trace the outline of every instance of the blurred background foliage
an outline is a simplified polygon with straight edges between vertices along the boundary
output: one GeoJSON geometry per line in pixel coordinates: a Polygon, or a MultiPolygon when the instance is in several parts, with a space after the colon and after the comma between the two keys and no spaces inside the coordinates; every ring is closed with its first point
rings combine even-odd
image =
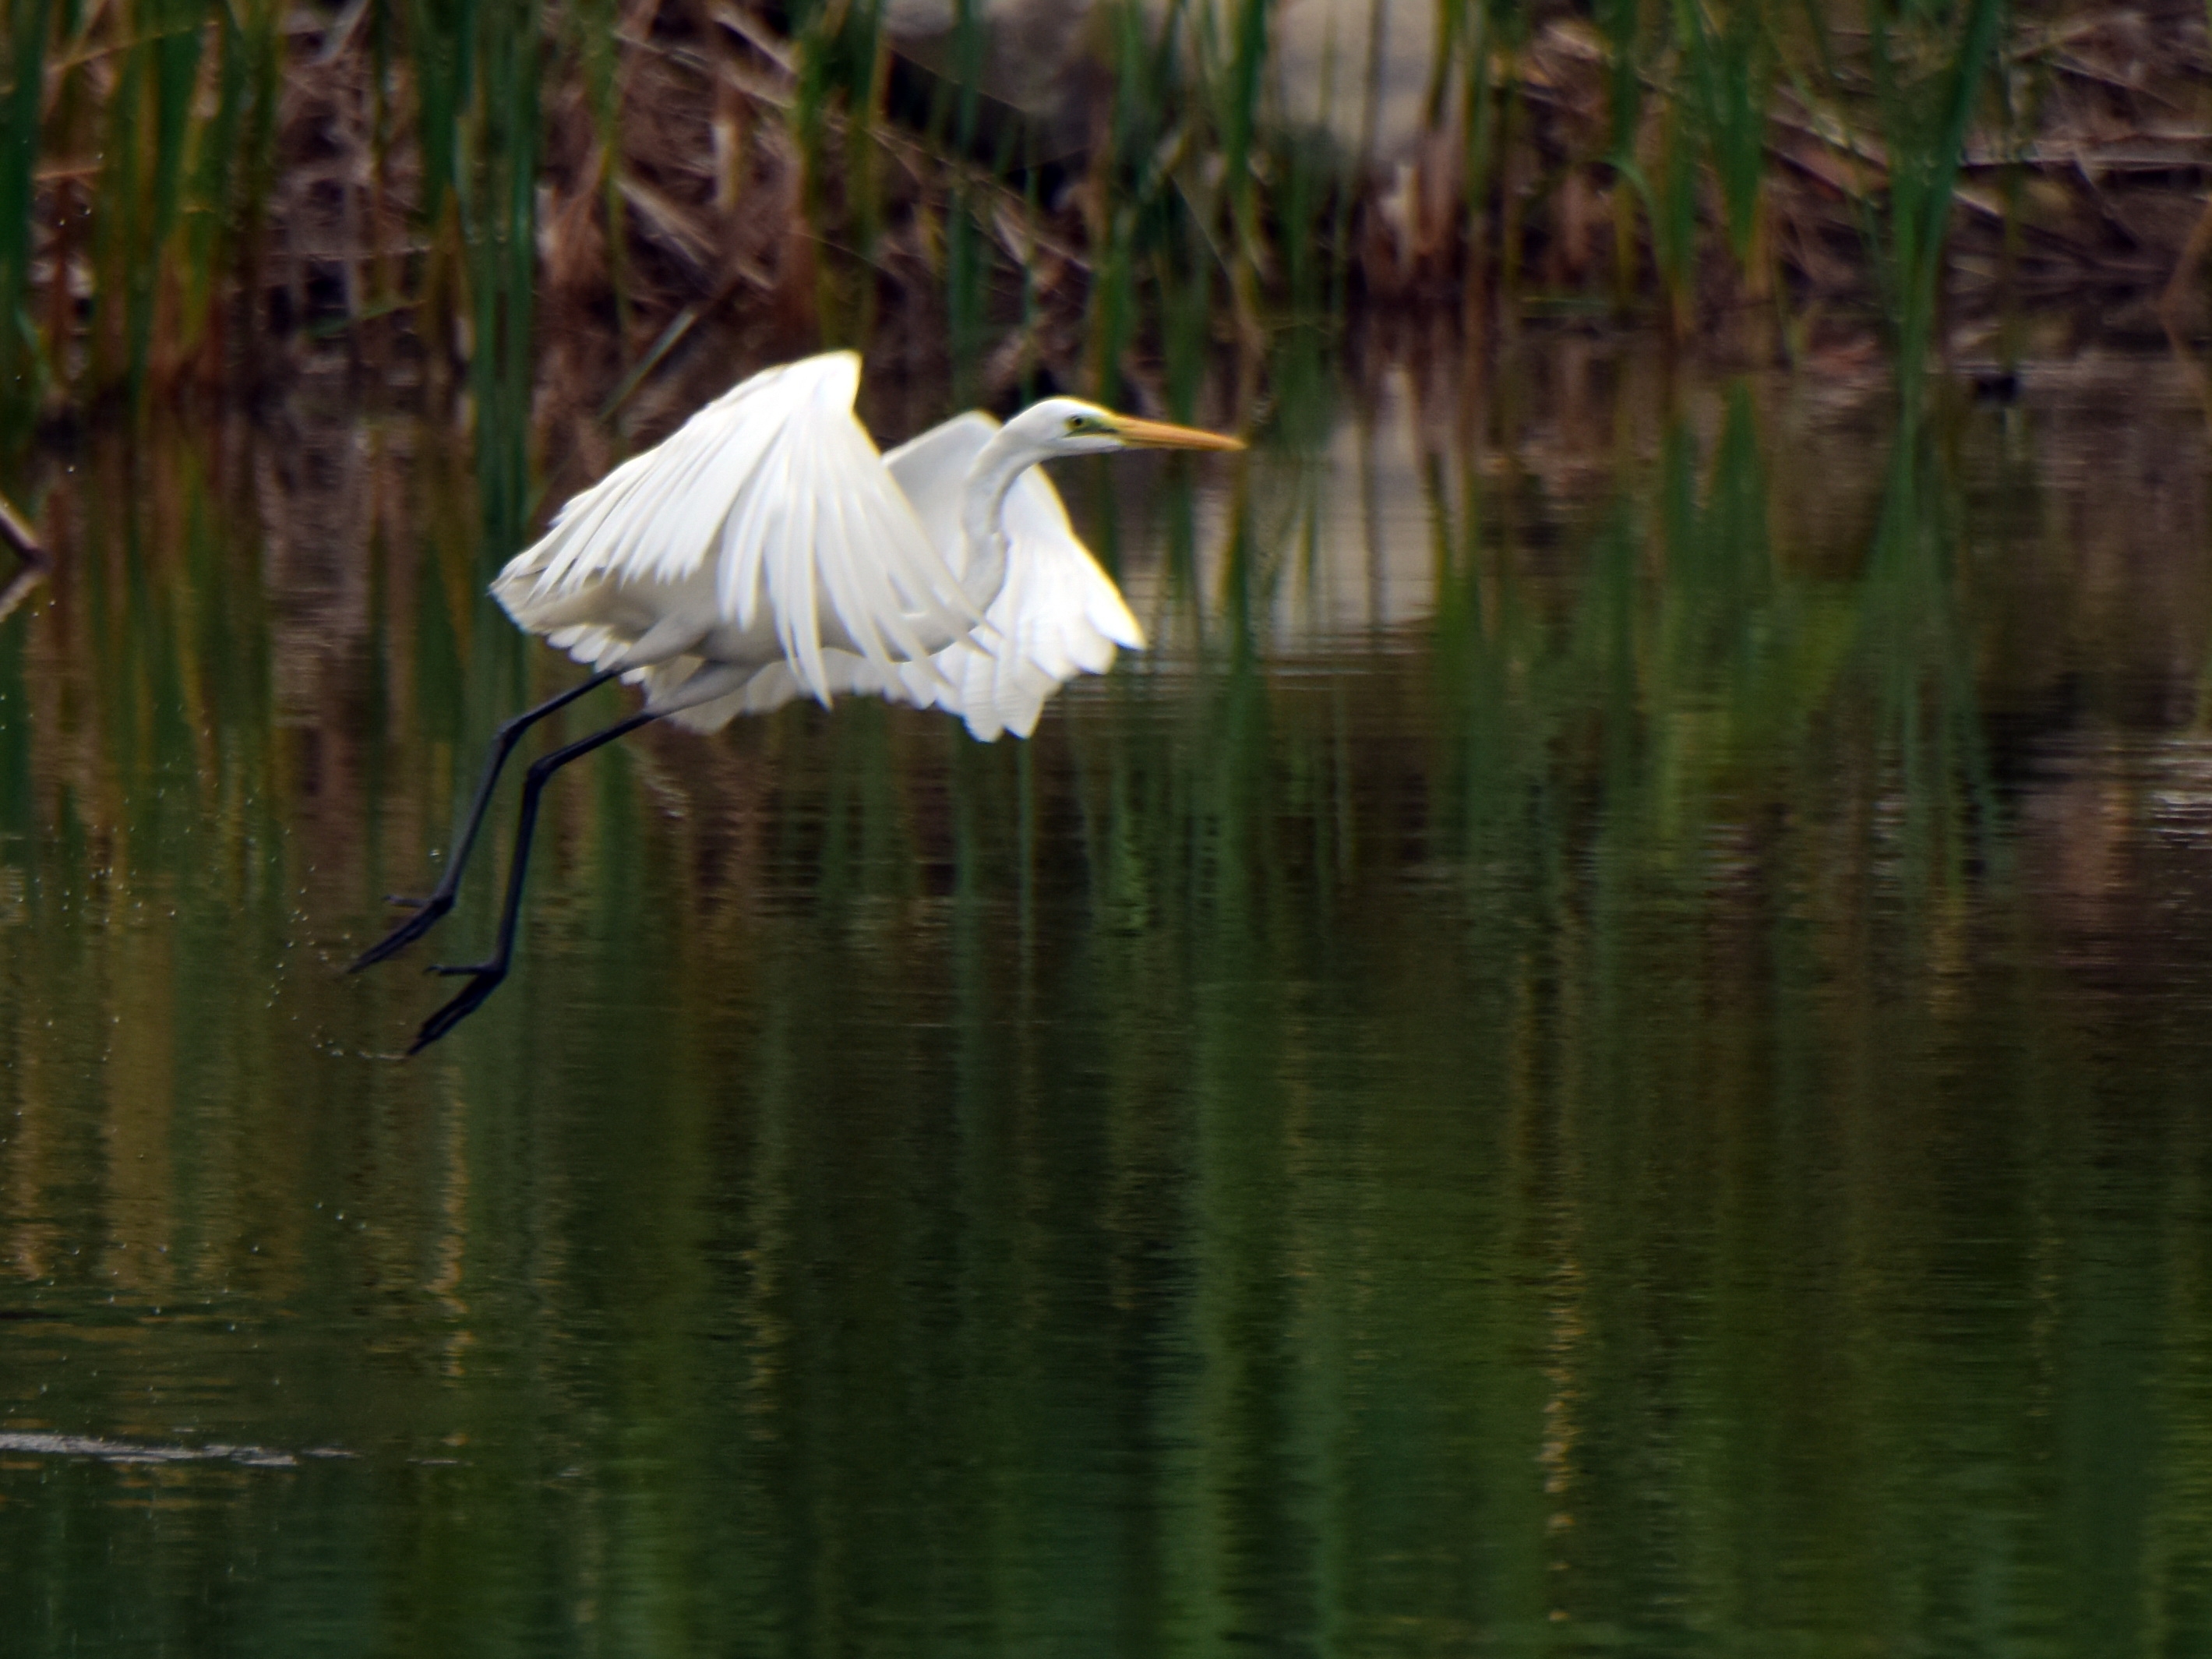
{"type": "MultiPolygon", "coordinates": [[[[1231,1638],[1310,1650],[2177,1651],[2203,1646],[2212,1508],[2212,1139],[2202,1085],[2212,969],[2212,596],[2201,386],[2182,362],[2063,351],[2081,333],[2184,339],[2198,326],[2212,75],[2201,7],[1941,3],[848,0],[9,1],[0,88],[0,481],[37,508],[53,573],[0,647],[0,1550],[22,1568],[7,1632],[22,1650],[813,1652],[872,1646],[1213,1653],[1231,1638]],[[481,589],[538,510],[756,363],[822,343],[868,348],[865,416],[884,437],[1050,385],[1265,431],[1234,468],[1066,467],[1061,487],[1156,647],[1069,690],[1030,744],[978,746],[940,718],[861,702],[744,722],[713,744],[653,731],[578,769],[550,806],[523,972],[466,1033],[414,1066],[374,1065],[431,1000],[419,977],[338,973],[424,873],[497,717],[570,672],[497,619],[481,589]]],[[[483,938],[488,879],[448,926],[483,938]]]]}
{"type": "Polygon", "coordinates": [[[1742,360],[1820,353],[1878,329],[1912,368],[1933,342],[2009,360],[2025,309],[2081,299],[2107,327],[2194,326],[2212,90],[2203,8],[2173,0],[2122,9],[2021,0],[1595,0],[1588,6],[1484,0],[11,0],[0,51],[0,417],[20,435],[40,417],[205,384],[234,387],[337,364],[398,386],[465,386],[480,431],[489,521],[511,528],[526,516],[530,433],[565,413],[602,414],[704,331],[739,362],[888,337],[963,397],[1006,398],[1043,380],[1189,416],[1212,355],[1242,353],[1241,391],[1286,330],[1340,331],[1362,313],[1441,313],[1479,333],[1539,318],[1565,325],[1647,320],[1742,360]]]}

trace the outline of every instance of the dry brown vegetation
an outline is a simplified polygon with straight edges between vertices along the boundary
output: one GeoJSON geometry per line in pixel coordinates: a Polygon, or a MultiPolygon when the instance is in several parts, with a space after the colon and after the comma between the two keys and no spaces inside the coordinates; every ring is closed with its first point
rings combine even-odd
{"type": "Polygon", "coordinates": [[[1187,404],[1200,356],[1385,301],[1486,328],[1545,317],[1585,327],[1656,320],[1717,350],[1757,357],[1848,348],[1912,311],[1912,192],[1951,202],[1936,302],[1978,356],[2046,348],[2081,326],[2137,332],[2200,325],[2212,223],[2212,53],[2194,0],[2131,6],[1717,7],[1443,5],[1422,132],[1395,149],[1291,118],[1272,53],[1282,0],[1091,6],[1056,49],[1063,70],[1024,110],[975,89],[984,40],[899,41],[862,0],[774,7],[727,0],[362,0],[337,8],[34,0],[15,9],[0,204],[0,280],[22,307],[4,352],[17,409],[55,411],[193,382],[254,383],[310,365],[356,364],[386,383],[470,384],[480,427],[602,413],[705,330],[724,362],[852,338],[987,392],[1031,374],[1187,404]],[[1942,106],[1961,84],[1970,112],[1962,152],[1948,153],[1942,106]],[[2028,313],[2063,319],[2054,336],[2002,331],[2028,313]]]}

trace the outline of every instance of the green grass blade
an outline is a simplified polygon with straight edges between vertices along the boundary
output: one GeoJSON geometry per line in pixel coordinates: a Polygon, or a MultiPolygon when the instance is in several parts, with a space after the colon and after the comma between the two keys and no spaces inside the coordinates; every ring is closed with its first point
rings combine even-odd
{"type": "Polygon", "coordinates": [[[6,38],[8,89],[0,103],[0,408],[14,428],[35,408],[38,391],[36,338],[26,311],[35,220],[34,176],[40,153],[46,49],[52,26],[52,0],[18,0],[6,38]]]}

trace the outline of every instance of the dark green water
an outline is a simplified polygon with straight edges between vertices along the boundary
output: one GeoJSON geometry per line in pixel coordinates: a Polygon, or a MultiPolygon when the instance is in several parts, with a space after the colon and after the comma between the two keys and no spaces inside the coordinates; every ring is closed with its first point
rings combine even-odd
{"type": "MultiPolygon", "coordinates": [[[[709,741],[653,732],[571,774],[548,823],[520,972],[481,1016],[420,1060],[388,1059],[443,991],[403,963],[344,978],[392,888],[420,887],[489,722],[563,674],[477,599],[488,553],[448,435],[323,412],[86,449],[46,499],[62,563],[37,605],[0,626],[0,1653],[667,1655],[1702,1653],[2171,1655],[2212,1650],[2212,575],[2204,413],[2161,362],[2038,370],[2017,407],[1946,406],[1900,449],[1879,382],[1698,383],[1562,349],[1476,392],[1381,372],[1292,407],[1249,470],[1073,471],[1062,483],[1121,564],[1161,649],[1057,702],[1032,744],[976,747],[938,715],[799,708],[709,741]]],[[[443,938],[465,959],[488,933],[486,880],[443,938]]]]}

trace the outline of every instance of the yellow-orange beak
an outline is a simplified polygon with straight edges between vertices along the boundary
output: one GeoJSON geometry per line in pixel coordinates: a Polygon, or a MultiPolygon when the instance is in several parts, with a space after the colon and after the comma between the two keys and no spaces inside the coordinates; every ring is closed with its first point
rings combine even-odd
{"type": "Polygon", "coordinates": [[[1248,446],[1237,437],[1174,424],[1116,414],[1112,416],[1115,434],[1129,446],[1225,452],[1243,451],[1248,446]]]}

